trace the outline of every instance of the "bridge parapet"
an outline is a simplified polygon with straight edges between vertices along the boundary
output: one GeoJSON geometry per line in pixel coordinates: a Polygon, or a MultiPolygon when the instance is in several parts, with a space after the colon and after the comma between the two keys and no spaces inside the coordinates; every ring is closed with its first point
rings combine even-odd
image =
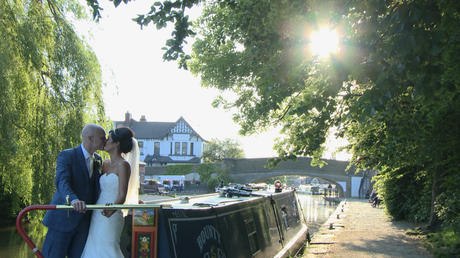
{"type": "Polygon", "coordinates": [[[354,174],[355,168],[353,165],[350,169],[346,169],[350,162],[346,161],[329,160],[323,159],[327,164],[322,167],[316,166],[311,165],[312,158],[304,157],[300,157],[295,161],[282,161],[276,168],[268,169],[263,166],[267,164],[268,158],[237,159],[227,159],[229,158],[223,160],[223,165],[229,168],[231,173],[251,172],[274,171],[272,172],[281,171],[308,171],[314,173],[324,173],[338,175],[345,175],[354,174]]]}

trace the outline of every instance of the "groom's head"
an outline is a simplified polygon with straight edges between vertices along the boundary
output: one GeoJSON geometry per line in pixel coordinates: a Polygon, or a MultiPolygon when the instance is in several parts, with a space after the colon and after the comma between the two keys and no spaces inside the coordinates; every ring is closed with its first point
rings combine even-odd
{"type": "Polygon", "coordinates": [[[106,135],[105,131],[101,126],[94,124],[88,124],[83,127],[82,132],[83,133],[81,133],[83,141],[83,145],[86,150],[92,154],[97,150],[103,150],[106,142],[106,135]]]}

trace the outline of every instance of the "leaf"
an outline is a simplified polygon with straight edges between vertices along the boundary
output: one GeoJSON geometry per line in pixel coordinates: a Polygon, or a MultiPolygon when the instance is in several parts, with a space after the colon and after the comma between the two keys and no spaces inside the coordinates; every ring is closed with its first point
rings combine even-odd
{"type": "Polygon", "coordinates": [[[430,50],[430,54],[434,56],[438,55],[440,53],[441,49],[437,44],[433,44],[430,50]]]}
{"type": "Polygon", "coordinates": [[[113,3],[115,7],[118,7],[121,2],[121,0],[113,0],[113,3]]]}

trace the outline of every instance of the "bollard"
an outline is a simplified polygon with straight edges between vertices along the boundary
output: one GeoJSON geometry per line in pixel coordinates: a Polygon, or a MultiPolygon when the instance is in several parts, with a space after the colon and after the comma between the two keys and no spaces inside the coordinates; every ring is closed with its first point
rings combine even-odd
{"type": "Polygon", "coordinates": [[[329,223],[329,229],[334,229],[333,224],[333,222],[329,223]]]}

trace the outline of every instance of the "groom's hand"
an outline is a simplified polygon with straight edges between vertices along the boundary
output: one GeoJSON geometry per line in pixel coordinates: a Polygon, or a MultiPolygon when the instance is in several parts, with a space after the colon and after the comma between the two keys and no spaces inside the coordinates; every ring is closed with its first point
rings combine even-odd
{"type": "Polygon", "coordinates": [[[83,201],[77,200],[73,200],[71,204],[74,208],[74,210],[80,212],[84,213],[86,210],[86,203],[83,201]]]}

